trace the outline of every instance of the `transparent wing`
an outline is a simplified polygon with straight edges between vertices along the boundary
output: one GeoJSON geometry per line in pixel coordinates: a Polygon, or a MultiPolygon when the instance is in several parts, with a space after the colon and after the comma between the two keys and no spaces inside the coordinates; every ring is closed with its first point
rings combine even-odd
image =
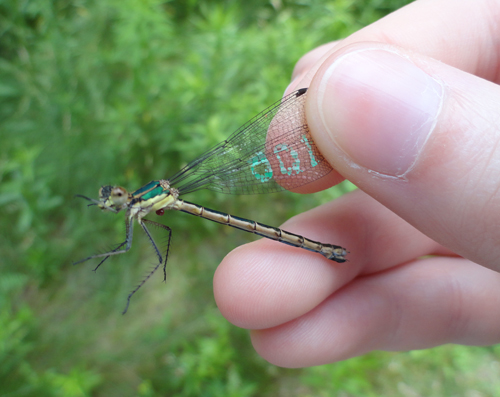
{"type": "Polygon", "coordinates": [[[205,189],[231,194],[248,194],[269,193],[287,189],[293,189],[319,179],[332,171],[332,167],[327,163],[312,140],[305,116],[305,102],[308,88],[303,88],[285,97],[256,116],[237,130],[226,140],[217,145],[190,163],[169,179],[171,186],[177,187],[182,194],[205,189]]]}

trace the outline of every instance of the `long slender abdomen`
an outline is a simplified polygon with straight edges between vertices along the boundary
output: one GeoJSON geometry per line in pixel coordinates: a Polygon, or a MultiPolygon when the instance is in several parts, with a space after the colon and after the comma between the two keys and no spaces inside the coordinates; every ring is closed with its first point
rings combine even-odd
{"type": "Polygon", "coordinates": [[[238,217],[203,207],[193,203],[178,199],[172,207],[170,208],[208,219],[215,222],[226,225],[277,241],[296,247],[319,253],[327,258],[335,261],[341,263],[346,261],[345,256],[347,252],[344,248],[339,246],[317,242],[281,229],[270,226],[250,220],[238,217]]]}

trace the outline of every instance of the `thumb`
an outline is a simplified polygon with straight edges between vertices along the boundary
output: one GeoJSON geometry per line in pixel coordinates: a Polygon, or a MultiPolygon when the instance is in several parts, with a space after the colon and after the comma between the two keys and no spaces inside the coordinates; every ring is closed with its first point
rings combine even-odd
{"type": "Polygon", "coordinates": [[[345,48],[329,57],[315,75],[308,91],[307,118],[313,138],[324,156],[342,175],[428,236],[462,256],[496,270],[500,270],[500,194],[500,151],[499,146],[500,130],[499,121],[500,86],[432,59],[391,46],[377,43],[360,43],[345,48]]]}

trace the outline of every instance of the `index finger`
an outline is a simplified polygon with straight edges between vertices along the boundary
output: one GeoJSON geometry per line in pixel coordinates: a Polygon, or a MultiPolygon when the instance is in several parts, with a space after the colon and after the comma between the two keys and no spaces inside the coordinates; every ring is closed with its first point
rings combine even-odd
{"type": "Polygon", "coordinates": [[[348,256],[349,263],[339,264],[327,260],[319,255],[264,239],[239,247],[226,256],[216,271],[214,279],[214,291],[218,307],[225,317],[234,324],[244,328],[259,329],[272,327],[287,322],[308,312],[359,275],[365,276],[383,271],[422,256],[433,254],[450,254],[444,248],[424,235],[362,191],[358,190],[291,219],[284,227],[288,231],[301,233],[313,239],[318,238],[348,247],[351,252],[348,256]]]}

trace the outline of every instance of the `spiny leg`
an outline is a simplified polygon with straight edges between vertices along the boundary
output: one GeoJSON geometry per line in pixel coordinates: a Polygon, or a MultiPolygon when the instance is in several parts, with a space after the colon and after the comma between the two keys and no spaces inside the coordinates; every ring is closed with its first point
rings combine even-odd
{"type": "Polygon", "coordinates": [[[127,214],[126,221],[125,220],[126,226],[126,237],[125,241],[119,244],[116,248],[111,251],[105,253],[93,255],[86,258],[73,263],[75,265],[85,262],[91,259],[105,257],[96,267],[94,270],[95,272],[101,265],[101,264],[111,256],[121,254],[127,252],[131,248],[133,235],[133,222],[127,214]],[[125,245],[125,249],[119,249],[125,245]]]}
{"type": "MultiPolygon", "coordinates": [[[[163,268],[164,276],[164,281],[166,281],[166,270],[167,258],[168,258],[171,241],[172,231],[168,226],[152,221],[145,219],[142,220],[144,221],[155,226],[163,229],[167,231],[168,232],[168,236],[167,247],[164,257],[164,264],[163,268]]],[[[152,241],[151,235],[150,237],[149,234],[148,233],[148,238],[149,236],[151,241],[152,241]]],[[[155,248],[156,250],[156,245],[155,248]]]]}
{"type": "MultiPolygon", "coordinates": [[[[109,255],[99,262],[99,263],[93,270],[95,273],[99,267],[111,256],[109,255]]],[[[115,248],[112,252],[119,250],[119,248],[120,248],[125,245],[127,241],[124,241],[115,248]]],[[[73,263],[76,264],[81,262],[76,262],[78,263],[73,263]]]]}
{"type": "Polygon", "coordinates": [[[148,237],[159,259],[158,264],[154,268],[131,292],[128,296],[126,306],[122,314],[124,314],[127,312],[130,302],[131,298],[145,283],[156,271],[161,264],[164,263],[164,280],[166,280],[166,266],[170,244],[172,231],[169,227],[159,223],[145,219],[139,219],[138,221],[148,237]],[[165,255],[165,259],[162,257],[159,249],[144,222],[154,225],[168,231],[168,242],[167,249],[165,255]]]}

